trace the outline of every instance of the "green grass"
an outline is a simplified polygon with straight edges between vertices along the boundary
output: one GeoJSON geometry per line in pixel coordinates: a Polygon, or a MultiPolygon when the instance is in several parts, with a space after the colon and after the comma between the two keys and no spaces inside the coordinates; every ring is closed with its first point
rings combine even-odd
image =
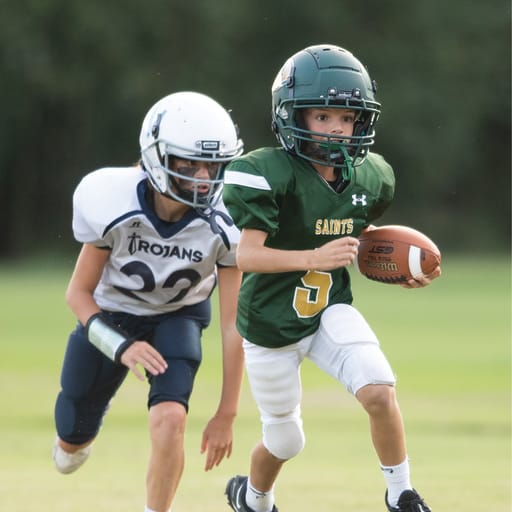
{"type": "MultiPolygon", "coordinates": [[[[398,377],[398,393],[406,424],[413,481],[435,512],[459,510],[506,512],[511,507],[510,298],[510,261],[504,257],[463,259],[444,257],[444,276],[426,290],[408,290],[370,282],[354,275],[355,305],[364,313],[378,335],[398,377]]],[[[149,445],[146,421],[146,386],[130,376],[116,397],[90,460],[78,473],[64,477],[54,471],[50,454],[54,436],[53,405],[59,386],[59,372],[66,340],[74,321],[64,302],[63,295],[72,262],[63,263],[58,270],[55,263],[43,262],[36,265],[0,265],[1,296],[0,421],[0,509],[12,512],[78,512],[143,511],[144,481],[149,445]]],[[[304,396],[303,409],[307,443],[304,452],[285,466],[276,491],[278,506],[285,512],[356,510],[360,512],[383,512],[384,483],[368,436],[367,418],[354,399],[335,382],[307,362],[303,366],[304,396]]],[[[205,474],[199,448],[202,427],[216,406],[220,369],[220,347],[216,322],[204,337],[204,358],[192,399],[187,436],[187,464],[173,512],[227,512],[222,490],[230,475],[247,471],[249,453],[260,434],[258,415],[245,383],[237,427],[233,457],[214,470],[205,474]]]]}

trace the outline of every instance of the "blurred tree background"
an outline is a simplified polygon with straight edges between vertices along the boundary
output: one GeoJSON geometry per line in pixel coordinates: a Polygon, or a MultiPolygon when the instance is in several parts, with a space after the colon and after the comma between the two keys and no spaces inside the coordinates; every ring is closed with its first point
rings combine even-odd
{"type": "Polygon", "coordinates": [[[199,0],[125,0],[120,2],[61,0],[0,0],[1,84],[3,111],[0,126],[0,211],[4,226],[0,244],[0,258],[8,259],[52,253],[69,254],[78,251],[71,232],[71,195],[82,174],[101,166],[130,164],[139,158],[138,135],[145,112],[160,97],[179,90],[193,90],[209,94],[232,111],[248,150],[277,143],[270,129],[270,86],[277,71],[289,55],[313,43],[333,43],[353,51],[366,65],[379,86],[378,97],[384,108],[377,128],[376,152],[381,152],[395,168],[398,184],[395,202],[382,222],[409,224],[428,233],[444,251],[500,252],[510,250],[510,2],[503,0],[472,1],[462,0],[387,0],[300,2],[295,0],[219,1],[199,0]]]}

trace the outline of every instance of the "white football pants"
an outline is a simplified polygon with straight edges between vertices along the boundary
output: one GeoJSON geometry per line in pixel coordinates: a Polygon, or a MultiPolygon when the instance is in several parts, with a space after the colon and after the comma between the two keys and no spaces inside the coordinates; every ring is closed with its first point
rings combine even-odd
{"type": "Polygon", "coordinates": [[[294,456],[301,451],[304,445],[300,405],[302,393],[300,374],[300,366],[304,358],[308,358],[321,369],[344,385],[354,396],[361,387],[371,384],[395,385],[395,378],[391,368],[379,345],[378,339],[364,318],[354,307],[344,304],[337,304],[327,308],[322,315],[319,328],[314,334],[306,337],[294,344],[280,348],[272,349],[256,345],[244,339],[245,362],[250,387],[260,412],[263,429],[263,441],[268,450],[277,457],[286,460],[294,456]]]}

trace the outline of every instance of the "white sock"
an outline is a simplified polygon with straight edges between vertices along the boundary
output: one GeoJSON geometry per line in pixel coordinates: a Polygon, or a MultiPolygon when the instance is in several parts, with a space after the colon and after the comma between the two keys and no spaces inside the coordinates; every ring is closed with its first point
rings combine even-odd
{"type": "Polygon", "coordinates": [[[274,495],[273,488],[269,491],[265,492],[261,492],[254,488],[249,480],[247,485],[246,500],[247,505],[256,512],[271,512],[273,508],[274,502],[274,495]]]}
{"type": "Polygon", "coordinates": [[[406,460],[400,464],[395,466],[385,466],[381,465],[381,469],[387,485],[388,493],[388,502],[390,506],[397,507],[399,497],[402,492],[407,489],[412,490],[410,479],[409,461],[406,457],[406,460]]]}
{"type": "MultiPolygon", "coordinates": [[[[144,512],[157,512],[152,509],[146,506],[145,507],[144,512]]],[[[168,512],[172,512],[170,510],[170,508],[168,512]]]]}

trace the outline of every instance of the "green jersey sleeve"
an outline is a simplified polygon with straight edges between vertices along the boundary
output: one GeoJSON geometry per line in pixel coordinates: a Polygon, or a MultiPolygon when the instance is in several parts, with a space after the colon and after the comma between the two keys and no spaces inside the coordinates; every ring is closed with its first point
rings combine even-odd
{"type": "Polygon", "coordinates": [[[277,148],[262,148],[231,162],[226,169],[224,180],[223,199],[235,223],[239,229],[245,228],[262,230],[272,235],[279,229],[279,217],[282,199],[285,195],[290,182],[293,178],[293,173],[287,162],[287,158],[282,150],[277,148]]]}

